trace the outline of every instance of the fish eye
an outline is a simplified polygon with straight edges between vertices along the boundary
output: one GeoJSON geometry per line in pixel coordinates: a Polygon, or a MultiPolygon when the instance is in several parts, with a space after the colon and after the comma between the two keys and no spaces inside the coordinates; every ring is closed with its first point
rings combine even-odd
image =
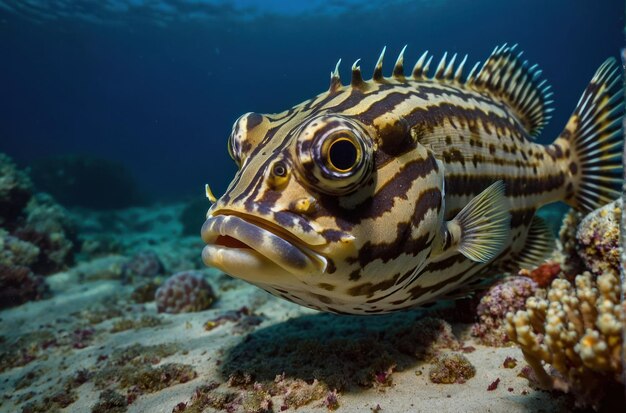
{"type": "Polygon", "coordinates": [[[298,170],[300,179],[314,189],[320,192],[333,195],[347,195],[361,186],[373,172],[373,142],[365,128],[356,120],[336,114],[325,114],[314,118],[305,123],[299,131],[298,139],[296,143],[296,156],[294,165],[298,170]]]}
{"type": "Polygon", "coordinates": [[[344,173],[348,172],[354,168],[357,164],[360,156],[359,149],[354,141],[348,135],[343,134],[333,139],[330,143],[327,150],[326,159],[328,167],[337,171],[337,172],[344,173]]]}

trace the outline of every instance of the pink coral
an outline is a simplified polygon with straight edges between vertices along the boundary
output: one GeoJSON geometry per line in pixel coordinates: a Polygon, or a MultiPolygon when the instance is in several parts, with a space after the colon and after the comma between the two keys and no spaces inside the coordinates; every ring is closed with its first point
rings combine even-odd
{"type": "Polygon", "coordinates": [[[472,326],[472,335],[478,338],[483,344],[495,346],[503,346],[509,341],[504,326],[507,313],[523,309],[527,298],[534,295],[538,287],[536,282],[528,277],[520,276],[512,276],[505,279],[491,287],[488,291],[482,298],[477,308],[477,314],[480,320],[472,326]]]}
{"type": "Polygon", "coordinates": [[[212,288],[204,278],[201,273],[194,271],[184,271],[173,275],[156,291],[155,299],[158,312],[175,313],[193,312],[200,311],[209,308],[216,298],[212,288]]]}

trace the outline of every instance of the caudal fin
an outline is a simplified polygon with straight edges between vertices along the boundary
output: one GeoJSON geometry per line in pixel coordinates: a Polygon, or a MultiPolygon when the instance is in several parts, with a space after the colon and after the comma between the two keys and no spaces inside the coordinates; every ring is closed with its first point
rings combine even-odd
{"type": "Polygon", "coordinates": [[[620,69],[614,58],[608,58],[598,69],[579,101],[575,110],[557,141],[563,139],[568,141],[571,152],[567,158],[567,169],[571,176],[571,185],[568,185],[566,202],[578,210],[589,212],[617,198],[620,194],[619,190],[622,179],[622,150],[623,140],[622,127],[623,105],[623,83],[620,69]]]}

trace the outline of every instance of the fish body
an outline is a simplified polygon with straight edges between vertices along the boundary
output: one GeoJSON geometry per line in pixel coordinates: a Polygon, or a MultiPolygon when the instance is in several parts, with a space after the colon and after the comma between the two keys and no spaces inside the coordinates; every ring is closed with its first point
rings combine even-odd
{"type": "Polygon", "coordinates": [[[413,307],[464,292],[489,275],[539,263],[553,248],[550,230],[534,213],[542,205],[561,200],[586,212],[617,198],[621,169],[621,129],[622,103],[619,71],[613,59],[607,60],[596,73],[561,135],[549,146],[533,142],[550,117],[550,93],[536,66],[528,65],[514,47],[498,46],[482,66],[476,65],[467,76],[462,75],[465,58],[458,66],[444,55],[432,76],[428,74],[431,60],[426,52],[418,61],[410,76],[405,75],[403,49],[389,78],[382,75],[382,53],[371,80],[363,80],[358,63],[353,64],[350,85],[341,85],[337,67],[332,74],[329,90],[282,113],[265,115],[248,112],[235,122],[228,146],[239,170],[227,190],[210,208],[202,230],[204,262],[298,304],[324,311],[357,314],[384,313],[413,307]]]}

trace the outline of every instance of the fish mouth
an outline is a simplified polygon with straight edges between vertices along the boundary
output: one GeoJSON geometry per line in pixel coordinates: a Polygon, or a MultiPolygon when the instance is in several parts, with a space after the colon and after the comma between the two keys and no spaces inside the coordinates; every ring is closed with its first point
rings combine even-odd
{"type": "Polygon", "coordinates": [[[203,241],[207,244],[204,248],[202,254],[203,261],[206,265],[215,267],[235,277],[257,283],[263,278],[286,274],[307,276],[322,273],[327,269],[327,259],[313,250],[316,245],[306,243],[301,238],[271,222],[255,217],[231,211],[219,211],[208,218],[203,225],[201,233],[203,241]]]}

